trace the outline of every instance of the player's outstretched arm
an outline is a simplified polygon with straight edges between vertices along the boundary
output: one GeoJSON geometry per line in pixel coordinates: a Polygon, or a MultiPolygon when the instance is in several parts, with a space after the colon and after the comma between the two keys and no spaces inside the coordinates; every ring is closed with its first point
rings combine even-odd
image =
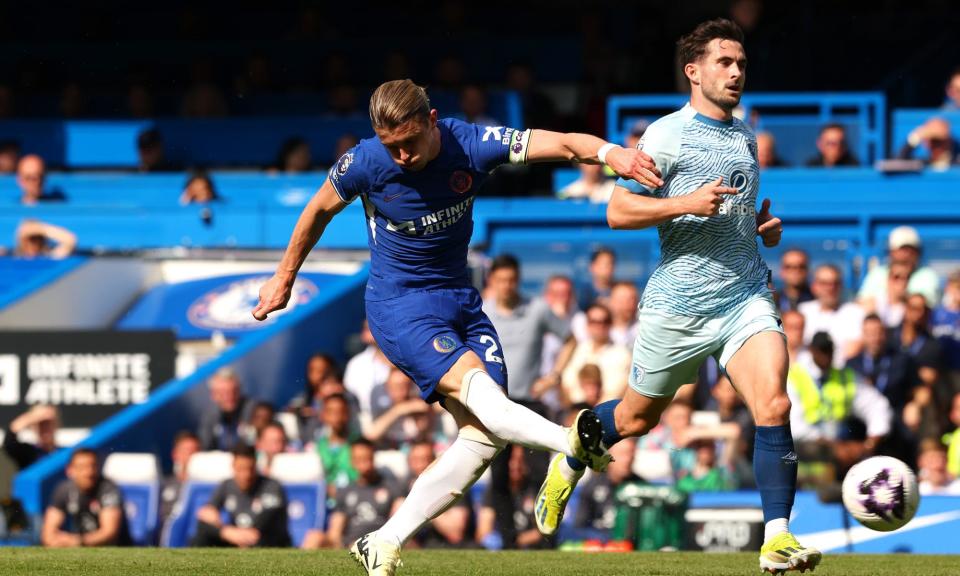
{"type": "Polygon", "coordinates": [[[587,164],[606,164],[623,178],[632,179],[652,188],[657,188],[663,185],[659,172],[652,158],[641,150],[624,148],[617,145],[608,143],[602,139],[588,134],[554,132],[543,130],[531,130],[526,162],[575,161],[587,164]]]}
{"type": "Polygon", "coordinates": [[[718,178],[689,194],[676,197],[659,198],[641,194],[635,194],[620,185],[615,188],[607,208],[607,217],[609,226],[614,229],[640,229],[654,226],[686,214],[704,217],[717,215],[726,195],[731,195],[739,193],[736,188],[722,186],[722,178],[718,178]]]}
{"type": "Polygon", "coordinates": [[[331,219],[346,206],[328,178],[311,199],[300,215],[287,247],[275,274],[261,288],[259,294],[259,303],[252,313],[255,319],[263,321],[271,312],[285,308],[290,296],[296,276],[306,257],[315,245],[331,219]]]}

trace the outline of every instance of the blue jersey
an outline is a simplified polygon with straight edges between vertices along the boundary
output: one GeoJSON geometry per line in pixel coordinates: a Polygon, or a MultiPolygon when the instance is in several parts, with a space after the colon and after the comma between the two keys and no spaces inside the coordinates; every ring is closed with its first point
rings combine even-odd
{"type": "Polygon", "coordinates": [[[371,258],[371,269],[366,296],[367,300],[381,300],[394,297],[413,289],[453,288],[470,286],[467,264],[467,251],[473,228],[472,211],[476,192],[495,167],[505,163],[525,163],[530,132],[511,128],[478,126],[454,119],[443,119],[438,122],[441,142],[440,154],[419,171],[403,170],[394,160],[378,138],[365,139],[342,156],[329,172],[330,181],[343,201],[348,203],[360,197],[364,205],[371,258]]]}

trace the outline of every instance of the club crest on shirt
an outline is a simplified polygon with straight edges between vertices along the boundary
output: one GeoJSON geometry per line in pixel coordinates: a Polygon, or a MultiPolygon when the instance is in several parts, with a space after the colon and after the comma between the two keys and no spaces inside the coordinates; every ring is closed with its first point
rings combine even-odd
{"type": "Polygon", "coordinates": [[[639,364],[635,363],[632,366],[632,375],[634,384],[638,384],[642,382],[645,375],[645,371],[639,364]]]}
{"type": "Polygon", "coordinates": [[[436,351],[440,353],[449,353],[456,347],[456,343],[452,337],[448,336],[438,336],[433,341],[433,346],[436,351]]]}
{"type": "Polygon", "coordinates": [[[458,194],[462,194],[468,191],[472,186],[472,177],[467,171],[458,170],[453,172],[450,178],[449,183],[451,189],[458,194]]]}

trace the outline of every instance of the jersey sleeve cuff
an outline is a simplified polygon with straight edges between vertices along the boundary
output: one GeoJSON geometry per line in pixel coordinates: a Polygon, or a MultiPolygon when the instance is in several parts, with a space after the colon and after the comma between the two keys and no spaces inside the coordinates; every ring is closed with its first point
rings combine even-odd
{"type": "Polygon", "coordinates": [[[640,183],[634,180],[628,180],[621,177],[617,179],[616,186],[624,187],[633,194],[650,195],[655,191],[640,183]]]}
{"type": "Polygon", "coordinates": [[[331,184],[341,201],[345,204],[349,204],[353,202],[356,198],[356,196],[351,197],[347,198],[342,191],[339,184],[338,179],[334,177],[330,177],[331,184]]]}
{"type": "Polygon", "coordinates": [[[508,158],[510,164],[526,164],[531,130],[528,129],[523,131],[515,130],[511,138],[508,158]]]}

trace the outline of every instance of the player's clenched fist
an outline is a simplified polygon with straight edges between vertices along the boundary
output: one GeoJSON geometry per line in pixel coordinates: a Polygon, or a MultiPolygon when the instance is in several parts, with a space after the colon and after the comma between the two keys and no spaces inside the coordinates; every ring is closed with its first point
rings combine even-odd
{"type": "Polygon", "coordinates": [[[708,217],[718,215],[721,207],[725,200],[725,196],[738,194],[740,192],[735,188],[722,186],[723,178],[720,177],[715,180],[699,188],[685,197],[686,205],[686,213],[693,215],[704,217],[708,217]]]}
{"type": "Polygon", "coordinates": [[[608,152],[605,159],[608,166],[621,177],[635,180],[651,189],[657,189],[663,185],[663,181],[654,161],[649,155],[642,151],[637,149],[617,147],[608,152]]]}
{"type": "Polygon", "coordinates": [[[262,321],[266,319],[269,313],[285,308],[291,296],[293,283],[275,275],[264,283],[259,292],[259,302],[256,308],[252,312],[253,317],[258,321],[262,321]]]}

